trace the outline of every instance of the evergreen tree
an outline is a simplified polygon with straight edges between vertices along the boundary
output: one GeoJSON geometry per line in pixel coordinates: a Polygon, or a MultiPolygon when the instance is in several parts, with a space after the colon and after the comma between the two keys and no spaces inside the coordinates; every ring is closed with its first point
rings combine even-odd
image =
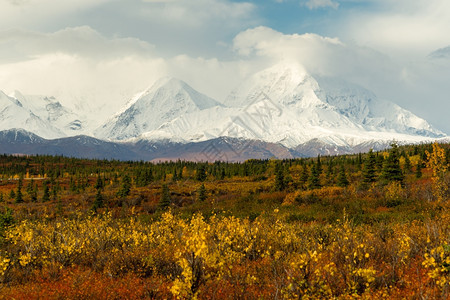
{"type": "Polygon", "coordinates": [[[423,162],[419,159],[417,164],[416,167],[415,177],[418,179],[422,177],[422,174],[423,162]]]}
{"type": "Polygon", "coordinates": [[[95,211],[93,212],[97,212],[97,208],[98,209],[103,207],[103,196],[100,189],[98,189],[96,195],[93,205],[93,208],[91,208],[95,211]]]}
{"type": "Polygon", "coordinates": [[[202,163],[197,169],[196,176],[196,180],[201,181],[201,182],[205,181],[207,177],[206,170],[205,166],[202,163]]]}
{"type": "Polygon", "coordinates": [[[311,173],[309,177],[309,186],[308,184],[309,189],[317,189],[321,187],[320,180],[320,173],[316,164],[313,163],[312,167],[311,168],[311,173]]]}
{"type": "Polygon", "coordinates": [[[283,167],[280,162],[279,164],[276,165],[275,170],[275,185],[274,187],[276,191],[283,191],[286,187],[284,172],[283,167]]]}
{"type": "Polygon", "coordinates": [[[3,192],[0,192],[0,202],[3,202],[4,200],[3,192]]]}
{"type": "Polygon", "coordinates": [[[97,178],[95,186],[94,186],[96,190],[100,190],[103,189],[104,185],[104,183],[101,177],[100,176],[99,174],[97,177],[97,178]]]}
{"type": "Polygon", "coordinates": [[[31,195],[33,191],[34,187],[34,182],[32,178],[29,182],[29,183],[26,188],[26,193],[29,195],[31,195]]]}
{"type": "Polygon", "coordinates": [[[201,202],[205,201],[207,198],[207,197],[206,189],[203,183],[197,191],[197,200],[201,202]]]}
{"type": "Polygon", "coordinates": [[[45,181],[44,184],[44,192],[42,200],[44,202],[46,202],[50,200],[50,192],[49,185],[47,181],[45,181]]]}
{"type": "Polygon", "coordinates": [[[305,185],[308,180],[309,176],[309,172],[308,167],[304,164],[302,168],[302,172],[300,176],[300,182],[305,185]]]}
{"type": "Polygon", "coordinates": [[[165,210],[167,208],[171,205],[170,191],[167,185],[165,183],[162,187],[161,197],[159,203],[159,207],[161,210],[165,210]]]}
{"type": "Polygon", "coordinates": [[[33,190],[30,195],[32,203],[33,202],[37,202],[37,198],[38,190],[37,184],[35,184],[33,190]]]}
{"type": "Polygon", "coordinates": [[[16,196],[14,191],[12,188],[9,195],[10,199],[15,199],[15,195],[16,196]]]}
{"type": "Polygon", "coordinates": [[[332,185],[334,181],[334,173],[332,160],[330,160],[328,164],[327,170],[326,173],[326,179],[327,185],[332,185]]]}
{"type": "Polygon", "coordinates": [[[175,169],[172,176],[172,181],[174,182],[178,181],[178,173],[176,169],[175,167],[175,169]]]}
{"type": "Polygon", "coordinates": [[[122,185],[120,189],[117,194],[120,197],[125,197],[129,195],[131,190],[131,179],[128,175],[124,175],[122,178],[122,185]]]}
{"type": "Polygon", "coordinates": [[[405,161],[404,168],[405,173],[408,174],[412,172],[412,168],[411,163],[409,156],[405,153],[404,152],[404,157],[405,161]]]}
{"type": "Polygon", "coordinates": [[[23,201],[23,197],[21,189],[22,189],[22,178],[19,178],[18,183],[17,191],[15,195],[15,203],[22,203],[23,201]]]}
{"type": "Polygon", "coordinates": [[[400,166],[400,162],[399,158],[400,158],[398,146],[396,143],[392,143],[391,148],[389,152],[389,156],[388,156],[383,165],[382,173],[382,177],[385,183],[388,183],[393,181],[397,181],[403,184],[404,175],[403,174],[400,166]]]}
{"type": "Polygon", "coordinates": [[[349,181],[346,174],[344,164],[341,164],[339,173],[337,179],[337,186],[342,187],[347,187],[349,185],[349,181]]]}
{"type": "Polygon", "coordinates": [[[224,179],[226,175],[225,170],[225,168],[221,168],[220,177],[221,180],[225,180],[224,179]]]}
{"type": "Polygon", "coordinates": [[[319,177],[322,172],[324,170],[322,169],[322,165],[320,157],[320,153],[317,158],[317,163],[316,168],[319,175],[319,177]]]}
{"type": "Polygon", "coordinates": [[[367,187],[368,186],[375,182],[376,182],[377,178],[376,171],[376,164],[377,164],[375,155],[374,154],[372,149],[370,149],[367,159],[365,161],[363,172],[363,186],[367,187]]]}

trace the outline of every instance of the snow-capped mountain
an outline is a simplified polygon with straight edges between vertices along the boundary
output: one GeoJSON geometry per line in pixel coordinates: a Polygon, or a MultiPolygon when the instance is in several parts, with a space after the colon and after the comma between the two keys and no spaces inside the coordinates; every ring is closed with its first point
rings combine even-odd
{"type": "Polygon", "coordinates": [[[78,119],[76,115],[64,107],[55,99],[51,97],[33,96],[23,96],[20,92],[16,92],[9,96],[0,91],[0,130],[16,128],[21,128],[45,138],[56,138],[71,135],[82,128],[82,122],[78,119]]]}
{"type": "Polygon", "coordinates": [[[181,80],[167,77],[159,80],[150,88],[134,97],[125,108],[114,116],[94,132],[97,137],[115,140],[122,140],[136,137],[146,132],[154,130],[163,124],[173,120],[184,115],[214,107],[222,106],[216,101],[198,92],[181,80]]]}
{"type": "Polygon", "coordinates": [[[349,84],[335,79],[325,78],[315,79],[299,64],[280,64],[253,75],[233,91],[224,101],[224,107],[217,106],[202,110],[184,114],[162,125],[157,129],[144,133],[142,137],[150,140],[167,139],[186,142],[195,141],[202,141],[224,136],[277,143],[292,148],[316,139],[323,143],[343,147],[351,147],[373,141],[393,141],[418,142],[445,136],[442,132],[434,128],[424,120],[390,102],[378,99],[374,94],[361,87],[349,84]]]}
{"type": "MultiPolygon", "coordinates": [[[[27,139],[18,146],[16,137],[29,137],[22,129],[48,140],[28,143],[34,144],[27,153],[63,153],[77,156],[74,149],[95,149],[96,157],[101,157],[101,151],[108,153],[108,157],[119,157],[129,159],[174,159],[179,158],[194,159],[200,155],[205,147],[220,150],[219,156],[204,159],[212,160],[225,153],[227,158],[233,160],[247,159],[252,157],[267,158],[272,156],[283,157],[324,154],[335,154],[365,151],[371,148],[380,150],[388,146],[393,139],[400,143],[415,143],[442,140],[448,137],[421,118],[391,102],[380,99],[373,93],[362,87],[334,78],[325,78],[311,75],[299,64],[282,63],[261,71],[246,79],[226,97],[221,103],[195,90],[183,81],[172,78],[162,78],[149,88],[131,98],[116,114],[106,120],[104,111],[96,116],[81,108],[75,112],[63,105],[54,97],[34,96],[25,96],[18,92],[8,95],[0,92],[0,131],[5,129],[3,142],[16,145],[10,149],[4,145],[10,154],[23,148],[27,139]],[[95,135],[96,139],[76,137],[83,135],[95,135]],[[122,149],[119,156],[113,156],[114,149],[122,149]],[[109,140],[106,144],[97,139],[109,140]]],[[[115,110],[116,102],[108,109],[115,110]]]]}

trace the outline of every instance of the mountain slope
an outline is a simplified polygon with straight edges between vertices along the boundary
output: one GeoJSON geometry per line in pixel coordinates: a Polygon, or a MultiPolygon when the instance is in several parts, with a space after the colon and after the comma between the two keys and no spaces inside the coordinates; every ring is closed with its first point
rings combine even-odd
{"type": "Polygon", "coordinates": [[[65,136],[65,134],[58,128],[54,126],[49,122],[45,121],[32,111],[16,98],[10,97],[0,91],[0,128],[4,129],[21,128],[44,137],[52,138],[65,136]]]}
{"type": "Polygon", "coordinates": [[[347,148],[365,143],[379,140],[385,142],[394,140],[416,142],[444,136],[442,132],[435,129],[424,120],[392,103],[380,100],[372,93],[360,87],[333,79],[323,79],[317,80],[307,73],[299,64],[280,64],[255,74],[245,81],[228,96],[224,102],[225,107],[216,107],[184,114],[162,125],[157,129],[144,133],[142,137],[150,140],[167,139],[186,142],[193,141],[202,141],[223,136],[249,139],[281,144],[287,147],[293,148],[316,139],[322,143],[347,148]]]}
{"type": "Polygon", "coordinates": [[[136,137],[145,132],[157,129],[161,125],[183,115],[220,105],[218,102],[198,92],[182,81],[172,78],[164,78],[156,82],[152,87],[141,94],[124,109],[95,131],[95,135],[101,138],[117,140],[123,140],[136,137]]]}
{"type": "Polygon", "coordinates": [[[64,135],[70,136],[79,134],[85,129],[84,122],[81,121],[79,116],[63,105],[53,97],[29,95],[22,95],[19,91],[15,91],[10,97],[14,98],[26,108],[45,122],[47,122],[64,133],[64,135]]]}

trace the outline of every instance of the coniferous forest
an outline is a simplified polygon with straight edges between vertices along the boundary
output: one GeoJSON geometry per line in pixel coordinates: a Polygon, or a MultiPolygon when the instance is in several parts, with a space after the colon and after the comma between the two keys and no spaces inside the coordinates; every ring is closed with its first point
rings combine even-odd
{"type": "Polygon", "coordinates": [[[447,299],[450,295],[450,206],[449,199],[450,171],[450,144],[394,145],[386,151],[286,160],[249,160],[242,163],[199,163],[184,161],[153,163],[79,159],[54,156],[0,156],[0,298],[11,299],[172,299],[380,299],[447,299]]]}

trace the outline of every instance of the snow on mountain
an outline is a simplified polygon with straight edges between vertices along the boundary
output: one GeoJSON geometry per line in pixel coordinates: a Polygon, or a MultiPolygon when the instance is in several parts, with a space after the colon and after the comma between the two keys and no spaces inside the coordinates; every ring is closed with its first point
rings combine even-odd
{"type": "Polygon", "coordinates": [[[184,82],[173,78],[163,78],[156,82],[153,86],[130,101],[124,109],[115,115],[95,131],[96,137],[118,140],[122,140],[136,137],[146,132],[154,130],[163,124],[184,115],[214,107],[221,106],[221,104],[210,98],[196,91],[184,82]]]}
{"type": "Polygon", "coordinates": [[[47,138],[63,137],[65,134],[61,130],[42,118],[28,107],[26,102],[22,103],[20,100],[13,97],[10,97],[0,91],[0,129],[5,130],[15,128],[20,128],[34,133],[42,137],[47,138]]]}
{"type": "Polygon", "coordinates": [[[10,97],[14,98],[26,108],[45,122],[49,123],[54,127],[63,132],[64,136],[68,136],[77,135],[84,131],[85,127],[84,122],[80,120],[80,117],[69,109],[65,107],[53,97],[30,95],[25,96],[18,91],[15,91],[10,97]]]}
{"type": "MultiPolygon", "coordinates": [[[[140,141],[155,142],[167,141],[175,145],[204,142],[225,137],[242,141],[252,141],[254,150],[259,140],[272,145],[279,144],[299,153],[345,153],[377,146],[384,147],[394,140],[403,143],[427,142],[448,137],[421,118],[393,103],[379,99],[371,92],[359,86],[334,78],[313,77],[299,64],[282,63],[257,73],[245,80],[226,98],[222,104],[196,91],[185,82],[172,78],[162,78],[148,89],[134,96],[116,113],[105,122],[106,109],[95,114],[91,103],[86,104],[91,109],[81,109],[75,113],[53,97],[25,96],[17,92],[8,96],[0,91],[0,130],[21,128],[48,139],[84,134],[94,135],[98,138],[136,143],[140,141]]],[[[116,104],[111,104],[107,111],[115,110],[116,104]]]]}
{"type": "Polygon", "coordinates": [[[360,87],[333,79],[320,78],[318,81],[306,72],[303,67],[297,64],[280,64],[262,71],[252,76],[233,91],[224,102],[225,107],[215,107],[181,115],[156,129],[145,133],[141,137],[149,140],[168,139],[187,142],[194,141],[202,141],[223,136],[278,143],[292,148],[316,139],[322,143],[344,147],[351,147],[364,143],[376,141],[399,141],[418,142],[440,137],[445,134],[435,129],[424,120],[392,103],[380,100],[372,93],[360,87]]]}
{"type": "Polygon", "coordinates": [[[338,109],[339,113],[348,117],[354,122],[363,125],[366,130],[375,131],[384,131],[402,133],[437,138],[445,135],[440,131],[432,127],[429,123],[410,112],[391,102],[379,99],[371,92],[359,86],[334,78],[318,78],[320,88],[315,92],[321,100],[333,106],[338,109]]]}

